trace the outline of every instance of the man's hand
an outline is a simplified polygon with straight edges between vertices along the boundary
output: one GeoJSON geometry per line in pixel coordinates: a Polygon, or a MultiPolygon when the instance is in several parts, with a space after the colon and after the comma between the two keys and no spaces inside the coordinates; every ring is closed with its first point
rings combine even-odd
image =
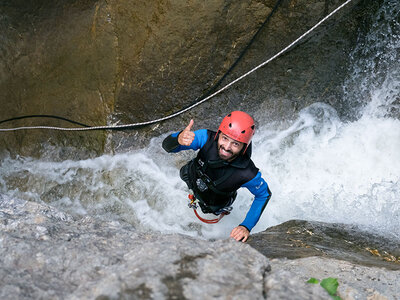
{"type": "Polygon", "coordinates": [[[246,227],[242,226],[236,226],[232,231],[230,235],[230,237],[234,238],[237,242],[238,241],[246,242],[250,234],[250,233],[246,227]]]}
{"type": "Polygon", "coordinates": [[[194,123],[193,119],[192,121],[191,119],[190,122],[188,126],[178,135],[178,142],[180,145],[189,146],[190,146],[193,141],[195,137],[195,134],[191,129],[194,123]]]}

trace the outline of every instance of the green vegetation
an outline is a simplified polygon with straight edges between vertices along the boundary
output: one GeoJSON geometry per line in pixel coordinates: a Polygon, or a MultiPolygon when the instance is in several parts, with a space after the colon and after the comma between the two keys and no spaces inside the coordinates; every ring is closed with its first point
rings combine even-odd
{"type": "MultiPolygon", "coordinates": [[[[336,278],[334,278],[328,277],[330,278],[326,278],[321,281],[320,284],[329,294],[334,300],[343,300],[335,293],[337,293],[337,289],[339,284],[336,278]]],[[[319,282],[319,280],[315,278],[311,278],[306,282],[309,283],[314,284],[318,284],[319,282]]]]}

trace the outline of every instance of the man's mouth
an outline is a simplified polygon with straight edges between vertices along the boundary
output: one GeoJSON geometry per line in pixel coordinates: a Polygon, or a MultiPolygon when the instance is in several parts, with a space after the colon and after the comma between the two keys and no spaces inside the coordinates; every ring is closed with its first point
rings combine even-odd
{"type": "Polygon", "coordinates": [[[226,157],[228,156],[232,156],[233,154],[231,151],[227,150],[226,150],[222,147],[219,148],[220,151],[219,151],[221,155],[226,157]]]}

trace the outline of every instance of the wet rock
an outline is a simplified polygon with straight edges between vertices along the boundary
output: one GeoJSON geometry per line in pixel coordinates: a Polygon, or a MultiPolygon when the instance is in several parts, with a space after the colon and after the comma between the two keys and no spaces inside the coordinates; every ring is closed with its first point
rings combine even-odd
{"type": "Polygon", "coordinates": [[[315,299],[313,300],[322,299],[327,299],[328,295],[320,286],[316,285],[311,285],[306,283],[307,280],[301,279],[293,274],[285,270],[284,267],[280,267],[276,266],[276,269],[266,278],[265,285],[266,295],[266,299],[272,299],[276,300],[285,299],[297,300],[308,299],[315,299]]]}
{"type": "MultiPolygon", "coordinates": [[[[373,299],[377,300],[392,299],[396,299],[400,293],[400,287],[397,282],[400,275],[400,271],[389,271],[385,268],[377,267],[367,267],[341,260],[333,259],[328,259],[324,257],[308,257],[304,258],[291,260],[285,259],[273,259],[270,261],[272,270],[272,274],[267,281],[267,285],[269,280],[274,280],[277,282],[282,282],[281,276],[286,273],[286,278],[299,284],[305,284],[311,277],[320,280],[331,277],[336,278],[339,284],[337,294],[343,299],[373,299]],[[278,279],[275,279],[277,275],[278,279]]],[[[300,298],[289,298],[292,299],[305,299],[305,297],[300,298]]]]}
{"type": "MultiPolygon", "coordinates": [[[[227,71],[275,6],[276,0],[258,1],[252,0],[236,2],[218,0],[209,2],[193,1],[184,6],[172,1],[63,1],[54,2],[3,1],[0,5],[0,28],[2,32],[0,47],[0,120],[23,115],[57,115],[91,125],[128,124],[160,118],[187,106],[209,90],[227,71]]],[[[225,114],[232,109],[243,109],[255,114],[257,120],[286,120],[294,117],[298,110],[316,101],[328,102],[345,115],[347,103],[342,102],[342,84],[348,69],[348,56],[360,33],[369,29],[371,16],[381,1],[355,0],[342,11],[317,30],[299,45],[269,65],[257,71],[243,81],[206,103],[175,119],[138,129],[125,131],[64,132],[39,130],[0,133],[0,149],[16,154],[81,159],[108,152],[120,152],[145,145],[150,138],[167,131],[180,129],[191,118],[196,118],[196,128],[207,127],[214,129],[225,114]]],[[[283,1],[269,22],[262,30],[237,66],[221,85],[226,84],[272,56],[302,34],[340,4],[343,0],[302,0],[298,1],[283,1]]],[[[3,124],[7,127],[39,125],[66,127],[74,125],[58,120],[45,118],[20,120],[3,124]]]]}
{"type": "Polygon", "coordinates": [[[7,198],[3,195],[0,199],[0,268],[0,299],[30,299],[35,298],[68,299],[268,299],[327,299],[329,294],[320,286],[305,283],[311,277],[339,277],[340,295],[347,299],[360,295],[382,295],[392,300],[398,291],[397,280],[400,272],[374,267],[365,267],[324,257],[313,257],[291,260],[275,258],[271,261],[248,244],[239,243],[233,240],[207,241],[176,234],[165,235],[138,231],[130,225],[111,221],[101,222],[91,217],[75,220],[70,216],[50,206],[33,202],[7,198]]]}
{"type": "Polygon", "coordinates": [[[179,235],[166,235],[138,232],[134,228],[113,222],[98,222],[88,217],[75,222],[71,217],[48,206],[24,201],[4,199],[0,201],[1,253],[1,274],[0,293],[2,299],[23,299],[42,298],[65,299],[119,299],[123,298],[144,299],[185,299],[224,298],[241,299],[248,298],[263,299],[263,281],[269,266],[267,259],[249,246],[232,241],[209,242],[179,235]]]}
{"type": "Polygon", "coordinates": [[[349,262],[366,266],[383,267],[392,270],[400,270],[400,241],[394,238],[393,239],[385,238],[377,234],[365,231],[354,225],[338,224],[334,224],[297,220],[292,220],[279,225],[269,228],[263,232],[255,234],[251,236],[248,243],[253,247],[269,258],[284,258],[293,259],[317,256],[349,261],[349,262]]]}
{"type": "MultiPolygon", "coordinates": [[[[291,296],[287,299],[306,299],[296,287],[303,286],[311,277],[320,280],[330,277],[338,279],[338,295],[343,299],[397,299],[397,295],[400,294],[400,288],[397,282],[400,275],[400,254],[399,249],[400,241],[383,237],[361,229],[353,225],[335,224],[297,220],[292,220],[250,236],[248,243],[267,257],[271,259],[271,274],[266,281],[266,290],[270,286],[277,286],[281,281],[287,284],[273,291],[274,296],[278,293],[277,300],[285,294],[291,296]]],[[[319,299],[312,294],[312,299],[319,299]]]]}

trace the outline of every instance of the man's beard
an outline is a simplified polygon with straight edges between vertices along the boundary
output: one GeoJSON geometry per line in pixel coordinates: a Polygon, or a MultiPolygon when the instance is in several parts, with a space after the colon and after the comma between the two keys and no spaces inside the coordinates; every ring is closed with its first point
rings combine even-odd
{"type": "Polygon", "coordinates": [[[218,146],[218,154],[221,159],[228,161],[232,160],[238,156],[236,155],[234,155],[232,151],[228,150],[226,150],[223,148],[221,147],[223,146],[218,146]],[[221,149],[223,149],[225,153],[229,153],[231,155],[226,156],[222,154],[221,153],[221,149]]]}

